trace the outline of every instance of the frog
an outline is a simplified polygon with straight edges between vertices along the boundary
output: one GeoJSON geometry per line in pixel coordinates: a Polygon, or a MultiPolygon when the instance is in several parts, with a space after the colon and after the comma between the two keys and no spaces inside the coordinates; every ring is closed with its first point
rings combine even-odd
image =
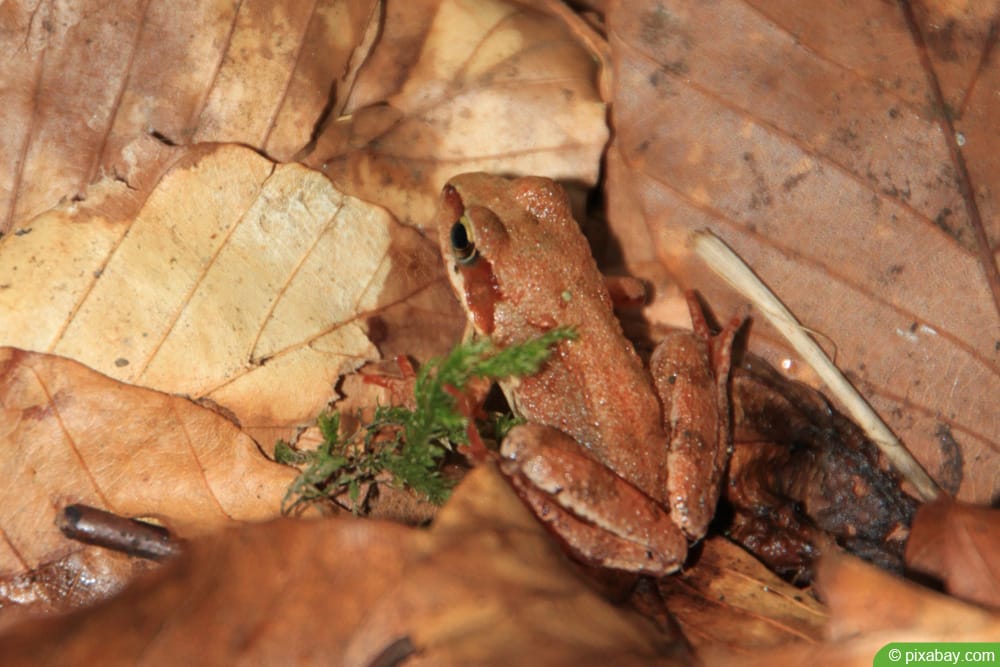
{"type": "Polygon", "coordinates": [[[693,329],[670,331],[657,345],[646,365],[624,334],[605,279],[572,212],[567,192],[553,180],[536,176],[512,178],[484,173],[466,173],[451,178],[441,191],[434,223],[448,278],[476,336],[488,336],[498,348],[521,344],[558,327],[572,327],[576,338],[560,342],[536,374],[499,382],[512,410],[524,422],[510,430],[499,447],[499,469],[536,516],[585,564],[658,577],[677,571],[685,563],[690,545],[703,538],[715,513],[731,448],[728,385],[734,335],[742,323],[735,319],[717,335],[712,334],[696,296],[687,294],[693,329]]]}

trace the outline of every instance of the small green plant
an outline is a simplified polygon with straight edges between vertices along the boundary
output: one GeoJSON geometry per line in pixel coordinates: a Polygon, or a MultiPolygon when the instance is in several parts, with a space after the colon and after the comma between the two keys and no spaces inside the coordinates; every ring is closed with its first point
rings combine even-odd
{"type": "MultiPolygon", "coordinates": [[[[460,345],[445,357],[428,361],[417,374],[414,389],[414,409],[397,406],[378,406],[371,422],[361,425],[346,437],[340,433],[340,414],[334,413],[320,416],[317,423],[324,441],[316,450],[300,452],[281,440],[276,444],[275,455],[277,462],[303,467],[303,471],[291,484],[282,503],[282,511],[287,514],[302,504],[337,495],[346,490],[356,512],[363,484],[372,482],[384,471],[390,474],[393,484],[410,488],[437,504],[443,503],[450,493],[453,482],[442,476],[440,468],[445,455],[457,445],[468,444],[467,426],[469,418],[461,409],[456,398],[473,378],[498,379],[531,375],[537,371],[559,341],[575,339],[576,333],[570,328],[559,328],[519,345],[498,349],[487,338],[460,345]]],[[[493,420],[491,436],[500,439],[515,422],[507,416],[501,416],[493,420]]]]}

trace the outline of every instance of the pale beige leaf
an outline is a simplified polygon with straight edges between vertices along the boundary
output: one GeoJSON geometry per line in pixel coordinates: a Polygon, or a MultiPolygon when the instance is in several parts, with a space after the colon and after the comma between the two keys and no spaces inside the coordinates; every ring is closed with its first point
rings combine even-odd
{"type": "Polygon", "coordinates": [[[94,188],[86,205],[69,204],[31,221],[30,232],[0,239],[0,309],[9,314],[0,321],[0,343],[72,357],[118,380],[214,401],[251,426],[288,425],[310,420],[331,398],[334,379],[378,354],[365,335],[363,314],[427,289],[439,277],[426,270],[414,273],[410,263],[437,266],[431,246],[393,223],[384,211],[338,193],[323,176],[297,165],[277,166],[246,148],[219,147],[181,157],[130,221],[110,219],[117,195],[131,196],[119,182],[107,181],[94,188]],[[412,279],[386,286],[386,278],[401,271],[412,279]]]}
{"type": "Polygon", "coordinates": [[[386,205],[401,221],[420,226],[429,224],[439,190],[450,177],[461,172],[482,170],[510,174],[535,174],[592,185],[597,179],[600,156],[608,139],[604,106],[596,93],[596,63],[558,20],[532,9],[495,0],[445,0],[421,3],[424,12],[398,7],[403,2],[387,2],[389,21],[370,63],[360,73],[348,107],[352,112],[328,126],[306,163],[323,169],[343,191],[386,205]]]}
{"type": "Polygon", "coordinates": [[[127,516],[159,516],[184,537],[201,533],[238,521],[258,521],[278,515],[282,495],[296,472],[267,460],[255,443],[221,415],[180,398],[118,383],[75,362],[57,357],[0,348],[0,446],[5,454],[0,459],[0,573],[25,572],[80,548],[79,544],[64,538],[55,525],[56,514],[69,504],[84,503],[127,516]]]}

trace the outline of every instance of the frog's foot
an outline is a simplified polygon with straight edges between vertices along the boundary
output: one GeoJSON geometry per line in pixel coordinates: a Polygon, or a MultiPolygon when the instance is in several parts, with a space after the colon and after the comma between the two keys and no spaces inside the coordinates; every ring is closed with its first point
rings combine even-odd
{"type": "Polygon", "coordinates": [[[526,424],[513,428],[503,442],[501,470],[510,480],[520,496],[532,510],[570,549],[579,559],[594,565],[656,576],[664,576],[680,568],[687,555],[687,541],[666,510],[634,486],[592,458],[583,447],[559,430],[537,424],[526,424]]]}
{"type": "Polygon", "coordinates": [[[727,387],[731,366],[732,349],[735,337],[748,318],[735,314],[718,334],[713,332],[706,319],[702,305],[694,291],[688,290],[685,294],[692,322],[692,328],[694,333],[706,341],[711,355],[711,365],[714,369],[716,377],[724,392],[728,395],[727,387]]]}

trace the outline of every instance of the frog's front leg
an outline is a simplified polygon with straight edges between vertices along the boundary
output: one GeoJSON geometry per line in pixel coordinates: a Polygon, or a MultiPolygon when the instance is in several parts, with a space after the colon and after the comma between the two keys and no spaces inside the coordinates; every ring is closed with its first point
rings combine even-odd
{"type": "Polygon", "coordinates": [[[587,450],[567,435],[551,427],[531,423],[514,427],[503,441],[501,470],[511,481],[517,492],[539,518],[582,560],[597,566],[661,576],[676,571],[684,562],[687,552],[687,539],[660,504],[592,457],[587,450]]]}
{"type": "Polygon", "coordinates": [[[735,317],[717,337],[712,335],[696,297],[689,292],[688,301],[694,331],[676,331],[669,334],[659,343],[650,360],[650,369],[663,410],[664,429],[668,435],[667,464],[667,492],[664,497],[674,523],[693,541],[702,538],[715,514],[721,490],[721,482],[732,451],[728,388],[733,340],[744,320],[735,317]]]}

